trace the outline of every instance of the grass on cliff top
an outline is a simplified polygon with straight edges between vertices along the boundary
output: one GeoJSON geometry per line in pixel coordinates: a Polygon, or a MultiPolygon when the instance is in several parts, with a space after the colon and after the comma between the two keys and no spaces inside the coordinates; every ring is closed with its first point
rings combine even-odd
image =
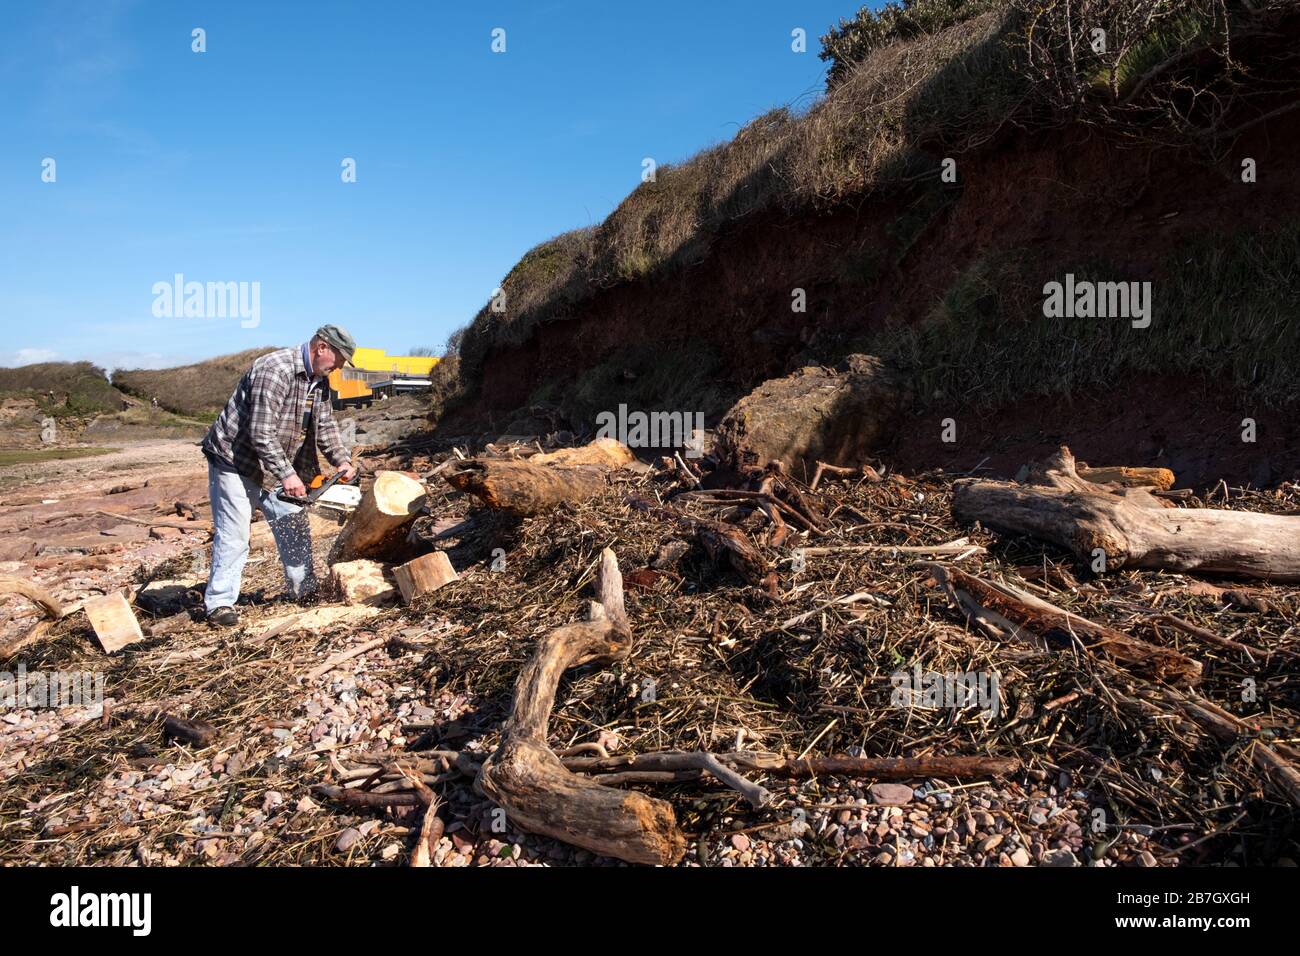
{"type": "Polygon", "coordinates": [[[650,278],[704,261],[717,235],[730,225],[760,212],[789,213],[832,207],[879,188],[904,186],[938,176],[940,156],[967,148],[1002,123],[1023,97],[1023,81],[1013,66],[1014,53],[1006,41],[1011,3],[1000,2],[997,9],[905,42],[888,43],[848,70],[827,94],[801,113],[782,106],[753,119],[731,139],[677,163],[660,162],[651,181],[642,182],[601,224],[557,235],[528,251],[502,281],[505,312],[495,312],[486,304],[466,330],[460,352],[463,387],[472,387],[490,349],[525,342],[538,324],[566,317],[577,303],[614,284],[650,278]]]}

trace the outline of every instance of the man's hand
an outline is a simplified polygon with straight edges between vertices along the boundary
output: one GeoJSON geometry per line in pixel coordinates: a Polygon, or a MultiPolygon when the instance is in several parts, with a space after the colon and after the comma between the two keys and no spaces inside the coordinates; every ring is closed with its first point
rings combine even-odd
{"type": "Polygon", "coordinates": [[[282,488],[284,493],[294,497],[305,497],[307,493],[304,484],[296,474],[282,480],[282,488]]]}
{"type": "Polygon", "coordinates": [[[356,468],[354,464],[349,461],[338,467],[340,476],[340,480],[345,483],[350,483],[356,476],[356,468]]]}

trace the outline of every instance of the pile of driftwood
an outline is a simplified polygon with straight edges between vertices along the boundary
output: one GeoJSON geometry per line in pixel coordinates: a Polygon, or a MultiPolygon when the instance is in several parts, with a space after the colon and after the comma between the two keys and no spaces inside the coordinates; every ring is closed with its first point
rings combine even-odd
{"type": "MultiPolygon", "coordinates": [[[[331,577],[345,606],[268,619],[220,651],[205,630],[198,646],[153,658],[143,649],[115,658],[123,699],[159,702],[136,710],[162,725],[165,739],[203,748],[238,723],[274,728],[296,712],[272,674],[291,672],[307,685],[380,646],[396,682],[450,688],[475,700],[464,726],[411,725],[409,744],[329,754],[330,774],[315,792],[347,808],[420,814],[414,865],[427,864],[446,818],[469,826],[489,801],[519,828],[636,863],[673,864],[712,822],[698,800],[784,820],[825,780],[1015,782],[1029,773],[1076,773],[1124,818],[1151,825],[1190,821],[1230,841],[1240,813],[1293,813],[1300,800],[1295,734],[1296,592],[1300,495],[1244,495],[1213,509],[1161,469],[1077,466],[1066,448],[1012,482],[890,474],[884,466],[821,467],[807,485],[776,465],[740,468],[675,455],[644,465],[615,441],[549,451],[521,442],[501,442],[474,456],[413,454],[378,471],[330,548],[331,577]],[[888,703],[891,670],[918,665],[1001,671],[1005,718],[896,709],[888,703]],[[315,633],[355,638],[324,661],[315,633]],[[1138,771],[1149,763],[1179,777],[1175,787],[1138,771]],[[1245,705],[1234,695],[1249,680],[1264,701],[1245,705]],[[1200,613],[1193,594],[1213,594],[1214,611],[1200,613]],[[648,679],[662,689],[657,700],[641,696],[648,679]],[[166,712],[179,699],[195,707],[166,712]]],[[[98,727],[67,738],[66,765],[86,747],[109,754],[138,744],[128,711],[115,711],[98,727]]],[[[40,606],[54,635],[67,630],[69,608],[17,582],[0,582],[40,606]]],[[[42,793],[33,775],[8,800],[33,802],[42,793]]],[[[75,649],[54,639],[39,646],[50,661],[75,649]]],[[[260,781],[288,792],[302,781],[274,775],[260,781]]],[[[268,563],[251,580],[278,584],[278,570],[268,563]]],[[[319,762],[299,771],[319,782],[319,762]]],[[[303,838],[294,850],[332,842],[303,838]]]]}
{"type": "MultiPolygon", "coordinates": [[[[697,543],[710,560],[740,576],[757,600],[778,606],[783,600],[782,566],[820,555],[875,554],[950,561],[923,565],[956,612],[987,638],[1019,648],[1023,655],[1082,655],[1120,707],[1171,720],[1229,745],[1253,738],[1254,727],[1198,692],[1203,663],[1183,651],[1066,610],[1025,589],[963,571],[955,563],[986,551],[966,537],[930,545],[815,545],[835,525],[814,494],[825,473],[870,484],[885,481],[875,469],[819,468],[811,484],[802,488],[776,465],[740,472],[702,472],[678,456],[663,459],[652,477],[624,447],[607,440],[580,448],[522,456],[513,448],[470,459],[457,455],[435,469],[453,489],[480,499],[483,509],[445,526],[425,542],[470,534],[492,512],[530,518],[608,494],[621,481],[626,512],[675,536],[634,580],[647,589],[673,572],[683,540],[697,543]]],[[[734,790],[755,808],[765,806],[772,794],[752,778],[854,775],[885,779],[998,777],[1019,770],[1020,760],[1009,756],[794,757],[756,751],[607,754],[552,751],[547,728],[562,675],[573,667],[625,663],[635,648],[637,629],[624,600],[624,578],[613,550],[605,547],[598,559],[586,619],[558,627],[542,637],[516,680],[511,709],[494,752],[483,761],[452,750],[388,756],[377,765],[353,772],[386,790],[377,793],[325,785],[318,792],[352,806],[433,805],[426,796],[400,789],[401,780],[440,783],[460,776],[504,809],[517,826],[610,856],[637,863],[670,864],[681,859],[686,843],[671,803],[621,786],[671,784],[707,778],[734,790]]],[[[952,489],[951,514],[958,523],[1063,547],[1094,572],[1110,573],[1139,568],[1289,582],[1300,581],[1300,517],[1179,506],[1172,475],[1163,469],[1077,468],[1067,448],[1013,482],[963,480],[952,489]]],[[[1300,807],[1300,781],[1294,747],[1253,739],[1249,759],[1280,792],[1300,807]]],[[[787,619],[782,627],[792,630],[820,614],[861,604],[889,606],[889,599],[861,590],[787,619]]],[[[1166,614],[1160,620],[1218,645],[1259,653],[1166,614]]],[[[357,542],[388,537],[344,529],[337,552],[357,554],[357,542]]],[[[892,524],[842,503],[835,508],[876,527],[892,524]]],[[[1055,701],[1058,707],[1080,697],[1078,690],[1055,701]]],[[[362,504],[367,516],[385,510],[362,504]]],[[[353,523],[374,520],[359,513],[353,523]]]]}

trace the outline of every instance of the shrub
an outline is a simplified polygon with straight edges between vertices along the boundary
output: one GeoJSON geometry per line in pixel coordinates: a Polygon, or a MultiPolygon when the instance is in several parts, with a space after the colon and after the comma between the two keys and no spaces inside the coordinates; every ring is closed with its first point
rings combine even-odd
{"type": "Polygon", "coordinates": [[[855,64],[862,62],[872,53],[898,41],[911,41],[927,34],[933,34],[999,6],[1005,6],[1005,0],[902,0],[901,4],[892,1],[876,12],[864,5],[852,19],[842,19],[838,25],[820,38],[822,46],[821,58],[832,63],[827,79],[828,87],[833,87],[846,78],[855,64]]]}

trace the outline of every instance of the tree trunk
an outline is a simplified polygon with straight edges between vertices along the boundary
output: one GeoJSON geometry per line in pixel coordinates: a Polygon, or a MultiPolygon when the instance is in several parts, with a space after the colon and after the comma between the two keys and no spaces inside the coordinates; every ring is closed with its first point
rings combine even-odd
{"type": "Polygon", "coordinates": [[[424,505],[426,492],[422,483],[400,472],[380,471],[336,539],[329,558],[330,564],[362,558],[392,561],[407,557],[406,537],[411,523],[420,513],[424,505]]]}
{"type": "Polygon", "coordinates": [[[521,517],[546,513],[564,503],[580,501],[597,495],[607,487],[605,476],[609,469],[600,465],[549,465],[520,461],[484,459],[470,459],[444,473],[445,480],[458,490],[475,495],[491,508],[506,511],[521,517]]]}
{"type": "Polygon", "coordinates": [[[476,496],[491,508],[506,511],[519,516],[529,516],[545,513],[564,503],[581,501],[601,493],[607,486],[606,475],[629,464],[635,458],[624,445],[612,439],[599,439],[586,446],[534,455],[525,461],[489,458],[468,459],[452,466],[442,477],[456,489],[476,496]]]}
{"type": "Polygon", "coordinates": [[[1031,472],[1028,484],[967,479],[956,483],[951,506],[955,519],[968,523],[976,522],[1000,532],[1029,535],[1068,549],[1080,560],[1091,564],[1104,554],[1105,568],[1155,569],[1292,582],[1300,581],[1300,518],[1238,511],[1167,508],[1142,489],[1121,489],[1118,493],[1086,481],[1077,475],[1069,449],[1063,446],[1044,466],[1031,472]]]}

